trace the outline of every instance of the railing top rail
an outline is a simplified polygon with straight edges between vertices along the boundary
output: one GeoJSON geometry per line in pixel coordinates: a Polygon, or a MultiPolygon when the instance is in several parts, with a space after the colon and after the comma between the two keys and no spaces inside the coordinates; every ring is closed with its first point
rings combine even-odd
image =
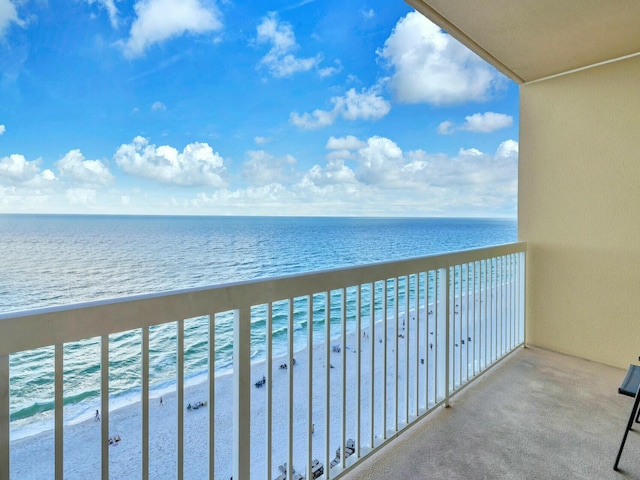
{"type": "Polygon", "coordinates": [[[379,263],[241,282],[156,293],[0,314],[0,355],[65,343],[148,326],[259,305],[284,299],[295,298],[435,269],[526,251],[525,241],[501,245],[379,263]]]}

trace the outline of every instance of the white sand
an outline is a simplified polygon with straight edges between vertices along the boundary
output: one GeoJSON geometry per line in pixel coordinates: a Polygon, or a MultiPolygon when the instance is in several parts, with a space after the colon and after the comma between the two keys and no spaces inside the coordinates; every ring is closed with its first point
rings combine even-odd
{"type": "MultiPolygon", "coordinates": [[[[370,382],[373,377],[374,385],[375,436],[382,436],[383,407],[387,406],[387,430],[394,428],[395,400],[396,339],[398,343],[398,404],[400,423],[404,422],[406,368],[405,351],[408,339],[411,356],[409,367],[409,406],[412,413],[415,407],[415,392],[413,384],[416,376],[415,343],[415,322],[412,312],[407,330],[402,328],[403,318],[399,317],[399,330],[395,331],[395,320],[389,318],[387,332],[387,401],[382,397],[383,361],[381,335],[383,330],[381,321],[377,323],[375,339],[367,328],[368,336],[358,338],[355,331],[347,335],[346,366],[347,410],[346,423],[346,438],[356,439],[357,381],[356,369],[358,341],[361,340],[361,443],[363,447],[370,443],[370,382]],[[371,372],[370,352],[371,342],[375,343],[373,376],[371,372]]],[[[163,396],[164,406],[155,398],[150,401],[150,478],[157,479],[175,478],[177,469],[177,417],[175,392],[163,396]]],[[[184,404],[207,400],[207,407],[184,413],[184,479],[202,479],[208,477],[208,417],[212,403],[208,396],[208,381],[185,388],[184,404]]],[[[138,403],[110,412],[111,434],[121,436],[120,444],[109,448],[110,476],[118,479],[141,478],[141,407],[138,403]]],[[[75,425],[64,425],[64,461],[65,479],[100,478],[100,424],[90,418],[75,425]]],[[[14,441],[11,446],[11,480],[36,480],[53,477],[53,431],[48,431],[38,435],[14,441]]],[[[216,376],[215,421],[215,478],[229,479],[232,472],[232,375],[216,376]]],[[[296,471],[304,474],[307,463],[307,387],[308,383],[307,349],[295,353],[293,423],[293,464],[296,471]]],[[[287,460],[288,426],[288,371],[278,368],[287,359],[273,359],[273,400],[272,476],[279,476],[278,466],[287,460]]],[[[326,347],[323,343],[314,345],[312,410],[315,427],[311,458],[318,458],[326,467],[325,444],[325,403],[326,347]]],[[[266,434],[266,388],[252,387],[251,472],[252,478],[265,478],[266,434]]],[[[329,460],[333,459],[341,440],[342,370],[342,353],[330,352],[329,361],[335,368],[330,369],[330,434],[329,460]]],[[[421,312],[419,323],[420,327],[419,357],[425,359],[425,363],[417,365],[420,382],[420,407],[424,406],[426,367],[429,371],[430,405],[433,401],[434,350],[429,349],[429,342],[434,342],[433,316],[429,315],[429,332],[425,328],[425,314],[421,312]]],[[[258,381],[265,373],[265,362],[252,366],[252,381],[258,381]]],[[[339,339],[332,339],[331,345],[341,344],[339,339]]]]}

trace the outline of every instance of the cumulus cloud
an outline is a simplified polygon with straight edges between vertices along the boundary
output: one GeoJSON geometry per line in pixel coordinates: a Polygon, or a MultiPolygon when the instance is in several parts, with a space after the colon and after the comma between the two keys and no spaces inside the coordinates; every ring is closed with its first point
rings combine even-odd
{"type": "Polygon", "coordinates": [[[398,101],[409,103],[429,103],[435,105],[444,105],[457,104],[472,101],[484,101],[491,97],[492,93],[504,82],[504,78],[493,68],[418,12],[410,12],[398,22],[384,45],[377,53],[393,70],[389,85],[398,101]]]}
{"type": "Polygon", "coordinates": [[[6,129],[5,125],[1,124],[0,125],[0,136],[4,134],[6,130],[6,129]]]}
{"type": "Polygon", "coordinates": [[[510,127],[513,123],[513,118],[509,115],[491,112],[478,113],[465,117],[465,123],[459,127],[462,130],[481,133],[490,133],[500,129],[510,127]]]}
{"type": "Polygon", "coordinates": [[[211,5],[207,8],[203,6],[200,0],[139,0],[135,5],[136,18],[131,27],[129,37],[123,45],[125,57],[132,58],[141,56],[150,46],[188,33],[193,34],[202,34],[222,29],[222,24],[219,12],[211,5]]]}
{"type": "Polygon", "coordinates": [[[40,172],[39,161],[28,161],[23,155],[17,154],[13,154],[7,157],[0,158],[0,180],[2,180],[19,183],[27,182],[37,176],[40,172]]]}
{"type": "Polygon", "coordinates": [[[176,149],[170,146],[159,146],[151,145],[147,139],[138,136],[129,144],[123,144],[117,151],[114,157],[115,161],[125,172],[136,176],[150,179],[161,183],[188,186],[198,186],[221,187],[227,185],[222,177],[225,172],[223,158],[206,143],[197,142],[187,145],[181,153],[176,149]]]}
{"type": "Polygon", "coordinates": [[[98,160],[89,160],[85,159],[80,150],[76,149],[69,152],[60,160],[56,163],[59,171],[61,179],[68,179],[75,183],[86,185],[91,185],[102,186],[112,184],[115,179],[105,164],[98,160]]]}
{"type": "Polygon", "coordinates": [[[107,10],[109,16],[110,22],[113,28],[118,28],[118,12],[114,0],[86,0],[90,5],[95,3],[101,6],[107,10]]]}
{"type": "Polygon", "coordinates": [[[305,129],[315,129],[324,127],[333,124],[339,113],[335,108],[333,111],[326,111],[317,109],[310,113],[304,113],[300,115],[296,112],[292,112],[290,115],[290,122],[299,127],[305,129]]]}
{"type": "Polygon", "coordinates": [[[517,157],[519,150],[519,145],[517,141],[512,140],[508,140],[501,143],[497,150],[497,155],[502,158],[510,158],[517,157]]]}
{"type": "Polygon", "coordinates": [[[0,39],[2,39],[11,24],[14,23],[18,25],[23,25],[24,23],[18,16],[16,4],[10,0],[0,0],[0,39]]]}
{"type": "Polygon", "coordinates": [[[513,117],[505,114],[490,112],[478,113],[465,117],[465,122],[459,126],[450,121],[445,121],[438,125],[438,133],[445,135],[454,133],[457,130],[478,133],[491,133],[500,129],[510,127],[513,123],[513,117]]]}
{"type": "Polygon", "coordinates": [[[364,120],[375,120],[383,117],[388,114],[391,108],[390,103],[381,96],[379,92],[379,87],[375,86],[369,89],[364,88],[358,93],[353,87],[342,96],[331,97],[331,102],[334,106],[333,110],[328,111],[317,109],[310,113],[299,114],[295,112],[290,113],[290,122],[299,127],[305,129],[315,129],[324,127],[333,124],[336,119],[340,116],[346,120],[353,121],[361,119],[364,120]]]}
{"type": "Polygon", "coordinates": [[[21,154],[13,154],[6,157],[0,157],[0,185],[16,186],[31,191],[38,189],[43,189],[47,190],[52,188],[56,185],[58,180],[53,172],[49,169],[40,170],[40,166],[41,160],[29,161],[21,154]]]}
{"type": "Polygon", "coordinates": [[[474,147],[462,149],[455,155],[433,154],[420,149],[405,151],[390,138],[375,135],[364,140],[351,135],[343,137],[330,137],[326,144],[328,152],[324,163],[315,165],[299,175],[292,175],[293,159],[277,158],[265,151],[248,152],[243,171],[251,183],[247,188],[233,189],[224,188],[205,193],[200,192],[190,199],[175,199],[180,208],[196,209],[211,213],[239,214],[249,210],[254,214],[313,215],[333,213],[343,215],[464,215],[471,216],[514,215],[517,202],[517,141],[507,140],[500,144],[494,153],[485,153],[474,147]],[[342,159],[334,155],[347,152],[342,159]]]}
{"type": "Polygon", "coordinates": [[[286,181],[291,177],[291,169],[296,163],[296,159],[290,155],[278,158],[263,150],[251,151],[247,152],[247,159],[244,163],[242,169],[244,178],[254,185],[264,185],[286,181]]]}
{"type": "Polygon", "coordinates": [[[167,108],[166,107],[162,102],[158,101],[157,101],[153,103],[151,107],[152,111],[166,111],[167,108]]]}
{"type": "Polygon", "coordinates": [[[271,74],[275,77],[288,77],[298,72],[311,70],[319,64],[320,60],[320,56],[301,58],[296,57],[293,53],[300,49],[296,41],[292,26],[285,22],[280,21],[276,13],[272,12],[263,18],[257,29],[257,42],[260,44],[271,44],[270,50],[261,60],[260,65],[266,67],[271,74]]]}
{"type": "Polygon", "coordinates": [[[446,211],[448,207],[482,208],[499,206],[514,207],[517,194],[517,160],[518,144],[512,139],[501,143],[494,154],[486,154],[475,148],[461,149],[457,155],[431,154],[423,150],[404,151],[391,139],[379,136],[370,137],[366,141],[350,136],[342,138],[331,137],[327,143],[327,162],[325,166],[316,165],[305,174],[302,182],[308,187],[315,185],[319,188],[325,188],[329,185],[348,185],[350,191],[376,191],[379,198],[401,198],[410,203],[420,203],[410,200],[418,195],[421,202],[430,208],[441,208],[446,211]],[[333,156],[334,152],[349,152],[348,156],[338,159],[333,156]]]}

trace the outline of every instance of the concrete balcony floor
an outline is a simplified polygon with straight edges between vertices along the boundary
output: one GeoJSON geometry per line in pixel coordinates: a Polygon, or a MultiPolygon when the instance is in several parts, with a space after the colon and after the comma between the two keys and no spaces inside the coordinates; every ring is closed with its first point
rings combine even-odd
{"type": "Polygon", "coordinates": [[[618,394],[617,390],[626,372],[620,369],[536,348],[525,348],[515,352],[451,400],[451,407],[439,409],[373,455],[343,478],[350,479],[640,479],[640,423],[629,434],[620,463],[620,472],[614,472],[612,468],[633,402],[632,398],[618,394]]]}

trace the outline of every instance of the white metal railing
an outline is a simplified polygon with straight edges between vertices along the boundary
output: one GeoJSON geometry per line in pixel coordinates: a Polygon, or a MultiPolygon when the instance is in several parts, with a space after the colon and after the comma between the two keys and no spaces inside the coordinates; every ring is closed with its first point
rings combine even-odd
{"type": "Polygon", "coordinates": [[[334,478],[437,407],[449,404],[450,397],[505,355],[524,343],[526,243],[513,244],[350,268],[67,306],[0,315],[0,480],[15,478],[11,476],[10,407],[10,355],[43,347],[54,347],[54,478],[64,478],[64,344],[100,337],[101,433],[101,478],[109,478],[109,442],[110,334],[140,330],[140,415],[141,419],[140,478],[149,479],[151,456],[150,418],[149,329],[164,325],[176,325],[176,451],[177,478],[184,479],[185,445],[191,432],[185,429],[185,324],[204,318],[198,333],[208,343],[207,373],[215,372],[218,327],[232,318],[233,350],[233,401],[216,401],[218,378],[208,375],[208,444],[200,452],[208,478],[294,478],[294,467],[310,479],[321,470],[325,478],[334,478]],[[276,314],[287,318],[278,328],[286,328],[286,349],[274,350],[276,314]],[[264,362],[252,364],[252,334],[264,339],[264,362]],[[226,411],[232,410],[232,422],[221,431],[220,417],[226,411]],[[223,436],[228,433],[229,457],[215,449],[227,441],[223,436]],[[257,372],[265,374],[264,388],[254,388],[257,372]],[[278,361],[290,367],[280,373],[278,361]],[[258,405],[262,415],[251,414],[258,405]]]}

